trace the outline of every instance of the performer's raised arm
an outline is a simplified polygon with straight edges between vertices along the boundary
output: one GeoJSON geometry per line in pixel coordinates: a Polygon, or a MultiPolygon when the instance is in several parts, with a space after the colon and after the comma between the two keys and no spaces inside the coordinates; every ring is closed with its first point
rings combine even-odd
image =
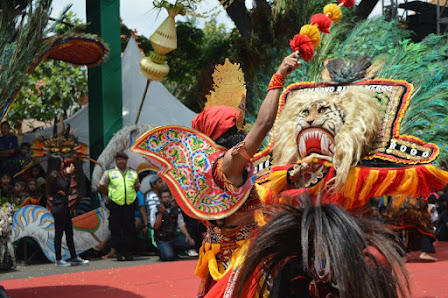
{"type": "Polygon", "coordinates": [[[248,162],[258,150],[263,140],[272,127],[276,118],[279,100],[282,90],[284,78],[297,68],[300,64],[298,50],[285,58],[272,78],[269,86],[267,95],[261,106],[255,123],[243,142],[229,150],[224,157],[223,166],[223,172],[229,181],[235,185],[240,185],[244,183],[243,170],[248,162]]]}

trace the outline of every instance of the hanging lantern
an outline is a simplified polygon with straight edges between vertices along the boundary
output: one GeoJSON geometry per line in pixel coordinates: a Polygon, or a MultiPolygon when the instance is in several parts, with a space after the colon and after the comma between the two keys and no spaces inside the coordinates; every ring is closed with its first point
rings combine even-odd
{"type": "Polygon", "coordinates": [[[161,55],[164,55],[172,51],[177,48],[177,35],[175,26],[175,22],[174,17],[178,14],[175,12],[171,12],[173,11],[167,8],[169,15],[164,21],[151,36],[150,39],[151,44],[155,52],[161,55]]]}
{"type": "Polygon", "coordinates": [[[162,81],[162,80],[168,73],[170,68],[167,63],[167,57],[160,55],[153,51],[151,51],[149,57],[143,57],[140,62],[141,70],[139,72],[150,80],[162,81]]]}
{"type": "Polygon", "coordinates": [[[169,71],[169,67],[167,63],[167,57],[163,56],[177,48],[177,36],[174,17],[184,8],[176,6],[174,7],[166,7],[169,15],[151,36],[150,39],[151,44],[154,50],[150,52],[149,57],[143,57],[140,62],[141,69],[140,73],[150,80],[162,81],[169,71]]]}

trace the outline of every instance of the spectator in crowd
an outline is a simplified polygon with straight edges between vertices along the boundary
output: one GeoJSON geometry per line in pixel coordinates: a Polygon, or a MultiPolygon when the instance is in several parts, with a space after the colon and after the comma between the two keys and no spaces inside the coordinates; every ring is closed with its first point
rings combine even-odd
{"type": "Polygon", "coordinates": [[[448,196],[444,195],[439,198],[438,204],[439,210],[439,218],[436,227],[436,238],[440,241],[448,241],[448,196]]]}
{"type": "Polygon", "coordinates": [[[23,207],[25,202],[28,197],[27,188],[27,184],[22,180],[18,180],[14,182],[14,188],[13,201],[17,209],[18,208],[23,207]]]}
{"type": "Polygon", "coordinates": [[[56,266],[60,266],[64,267],[72,265],[83,265],[89,262],[77,256],[73,239],[73,229],[68,201],[70,190],[71,175],[75,169],[74,165],[72,164],[65,169],[65,178],[63,171],[63,159],[59,156],[51,155],[48,159],[47,176],[46,189],[47,197],[52,199],[51,213],[54,217],[55,233],[54,243],[56,258],[56,266]],[[62,237],[65,232],[66,240],[70,252],[71,258],[70,263],[63,260],[61,255],[62,237]]]}
{"type": "Polygon", "coordinates": [[[167,187],[165,183],[163,181],[159,176],[154,174],[155,175],[150,175],[149,179],[150,189],[148,193],[146,193],[145,202],[147,214],[151,214],[151,210],[156,207],[160,203],[158,195],[159,192],[167,187]]]}
{"type": "Polygon", "coordinates": [[[37,185],[37,181],[34,179],[29,179],[28,182],[28,195],[30,199],[30,203],[36,205],[40,205],[40,201],[42,197],[42,193],[39,190],[37,185]]]}
{"type": "Polygon", "coordinates": [[[36,179],[36,180],[41,177],[44,178],[45,176],[45,172],[41,165],[38,163],[36,164],[35,164],[30,168],[28,178],[36,179]]]}
{"type": "Polygon", "coordinates": [[[11,198],[13,193],[13,188],[11,184],[12,180],[11,175],[8,173],[3,173],[0,180],[1,197],[4,198],[11,198]]]}
{"type": "Polygon", "coordinates": [[[12,174],[13,161],[17,158],[18,145],[18,141],[17,137],[10,132],[10,126],[8,122],[5,121],[1,123],[0,128],[1,135],[0,138],[0,170],[4,172],[8,172],[12,174]]]}
{"type": "Polygon", "coordinates": [[[170,261],[175,259],[178,252],[189,250],[193,247],[194,241],[190,236],[187,230],[180,208],[172,203],[172,197],[169,190],[162,190],[159,195],[160,204],[151,210],[150,219],[151,225],[154,229],[154,237],[156,241],[161,260],[166,261],[170,261]],[[185,237],[181,236],[177,231],[178,228],[183,233],[185,237]]]}
{"type": "Polygon", "coordinates": [[[203,235],[206,233],[206,226],[203,224],[198,220],[190,217],[182,210],[182,213],[187,229],[188,232],[193,239],[195,243],[192,249],[189,250],[188,253],[189,256],[197,256],[200,248],[202,244],[204,237],[203,235]]]}
{"type": "Polygon", "coordinates": [[[24,142],[20,145],[20,148],[18,154],[18,162],[21,170],[27,165],[31,162],[30,153],[31,147],[30,143],[24,142]]]}
{"type": "MultiPolygon", "coordinates": [[[[428,203],[428,213],[430,214],[431,222],[432,224],[436,225],[438,221],[439,217],[438,210],[437,212],[436,205],[432,203],[428,203]]],[[[434,228],[435,230],[435,227],[434,228]]]]}
{"type": "Polygon", "coordinates": [[[115,248],[117,255],[117,261],[128,261],[133,260],[132,253],[132,249],[135,236],[134,213],[135,203],[137,196],[136,192],[139,190],[140,184],[137,172],[127,167],[128,155],[123,152],[117,152],[115,156],[116,167],[105,172],[102,177],[99,184],[99,189],[102,194],[110,198],[110,211],[109,228],[111,232],[111,247],[115,248]]]}
{"type": "Polygon", "coordinates": [[[142,192],[141,191],[137,191],[137,201],[138,207],[135,211],[135,222],[136,230],[140,233],[144,235],[146,235],[148,230],[148,218],[146,210],[146,206],[144,196],[142,192]]]}

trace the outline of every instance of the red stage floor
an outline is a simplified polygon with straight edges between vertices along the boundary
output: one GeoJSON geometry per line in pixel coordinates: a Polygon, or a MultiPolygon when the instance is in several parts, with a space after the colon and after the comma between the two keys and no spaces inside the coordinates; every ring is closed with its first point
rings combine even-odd
{"type": "MultiPolygon", "coordinates": [[[[66,298],[77,297],[194,297],[200,281],[193,274],[196,260],[184,261],[127,267],[48,276],[24,279],[7,280],[1,282],[10,296],[23,298],[32,297],[61,297],[66,298]]],[[[411,262],[419,256],[414,254],[406,266],[410,272],[410,278],[413,296],[418,298],[429,297],[448,297],[448,242],[440,242],[435,244],[439,261],[434,263],[427,263],[411,262]]]]}

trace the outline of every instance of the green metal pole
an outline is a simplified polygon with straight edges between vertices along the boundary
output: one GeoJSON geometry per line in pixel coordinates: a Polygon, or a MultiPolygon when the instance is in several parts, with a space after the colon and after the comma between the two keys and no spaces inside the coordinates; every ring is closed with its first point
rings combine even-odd
{"type": "MultiPolygon", "coordinates": [[[[86,0],[87,21],[89,24],[88,31],[99,35],[108,45],[110,49],[109,56],[105,62],[96,67],[89,69],[88,76],[89,100],[89,143],[90,155],[93,159],[97,159],[112,137],[115,132],[122,128],[123,124],[122,117],[122,92],[121,69],[121,51],[120,28],[120,0],[86,0]]],[[[93,163],[90,168],[93,169],[93,163]]]]}

